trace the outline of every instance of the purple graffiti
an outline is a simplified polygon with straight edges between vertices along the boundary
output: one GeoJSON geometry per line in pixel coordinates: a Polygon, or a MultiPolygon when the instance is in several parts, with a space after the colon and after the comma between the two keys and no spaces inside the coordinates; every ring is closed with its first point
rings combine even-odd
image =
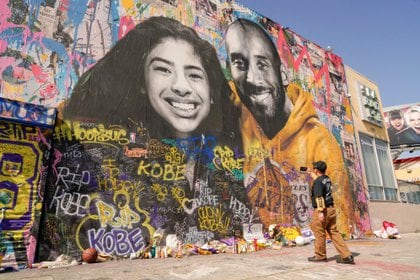
{"type": "Polygon", "coordinates": [[[103,228],[97,229],[99,230],[93,229],[88,230],[88,234],[90,245],[90,247],[96,248],[99,251],[106,254],[115,254],[121,256],[125,256],[131,253],[135,253],[141,250],[145,247],[145,243],[143,238],[141,228],[136,228],[131,231],[127,231],[123,229],[113,229],[108,232],[103,228]]]}

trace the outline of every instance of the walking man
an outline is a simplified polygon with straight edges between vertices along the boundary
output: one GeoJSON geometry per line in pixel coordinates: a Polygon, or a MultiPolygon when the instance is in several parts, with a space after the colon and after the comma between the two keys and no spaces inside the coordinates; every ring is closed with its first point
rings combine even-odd
{"type": "Polygon", "coordinates": [[[308,260],[314,262],[323,262],[327,261],[326,246],[326,233],[328,233],[332,241],[334,246],[340,255],[340,258],[336,259],[337,263],[350,264],[355,264],[354,259],[350,251],[343,238],[336,228],[336,212],[334,208],[334,203],[331,186],[331,180],[325,173],[328,165],[323,161],[318,161],[313,164],[313,169],[309,171],[314,180],[311,192],[312,203],[314,210],[312,218],[311,227],[315,237],[314,250],[315,255],[313,257],[309,257],[308,260]]]}

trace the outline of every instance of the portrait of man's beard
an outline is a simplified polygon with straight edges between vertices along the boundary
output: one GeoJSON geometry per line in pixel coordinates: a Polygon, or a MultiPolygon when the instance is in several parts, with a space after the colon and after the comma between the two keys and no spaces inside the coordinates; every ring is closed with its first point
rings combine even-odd
{"type": "MultiPolygon", "coordinates": [[[[284,92],[277,91],[273,93],[272,92],[269,98],[273,101],[265,104],[254,103],[250,95],[246,94],[240,93],[241,99],[242,101],[251,112],[257,120],[263,120],[268,121],[275,120],[279,114],[282,107],[284,103],[284,92]]],[[[244,92],[254,92],[253,86],[247,86],[244,92]]]]}

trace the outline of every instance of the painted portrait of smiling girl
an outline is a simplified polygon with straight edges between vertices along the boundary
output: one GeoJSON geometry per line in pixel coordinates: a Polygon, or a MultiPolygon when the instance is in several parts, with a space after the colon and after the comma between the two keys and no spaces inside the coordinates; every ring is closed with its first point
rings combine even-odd
{"type": "Polygon", "coordinates": [[[155,110],[173,129],[177,137],[183,138],[196,129],[209,114],[211,101],[209,81],[206,71],[201,63],[201,59],[191,44],[185,41],[171,38],[166,38],[151,51],[146,60],[145,67],[145,89],[151,105],[155,110]]]}
{"type": "Polygon", "coordinates": [[[183,138],[205,134],[226,134],[226,127],[237,126],[232,123],[235,119],[229,110],[236,110],[231,106],[229,98],[231,91],[222,71],[215,49],[209,42],[200,38],[194,30],[173,19],[162,17],[152,17],[139,24],[120,40],[115,45],[98,63],[82,75],[74,89],[71,97],[65,106],[63,114],[65,119],[81,118],[94,120],[105,125],[117,125],[128,126],[134,123],[141,123],[148,128],[150,136],[157,139],[171,137],[183,138]]]}

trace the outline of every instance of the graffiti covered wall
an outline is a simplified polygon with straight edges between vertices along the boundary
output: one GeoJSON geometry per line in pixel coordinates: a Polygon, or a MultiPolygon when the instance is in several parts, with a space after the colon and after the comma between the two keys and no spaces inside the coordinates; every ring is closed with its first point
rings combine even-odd
{"type": "Polygon", "coordinates": [[[327,174],[333,179],[335,203],[339,213],[338,227],[342,233],[360,234],[370,229],[365,192],[360,177],[361,168],[355,143],[351,113],[342,59],[298,35],[291,30],[231,1],[205,0],[188,1],[180,0],[130,1],[50,0],[30,2],[19,0],[8,0],[1,3],[0,47],[1,95],[7,98],[59,108],[59,119],[54,131],[54,149],[45,197],[43,224],[38,244],[39,259],[48,259],[63,253],[78,256],[83,248],[94,247],[105,253],[123,256],[143,250],[156,230],[176,234],[182,242],[200,243],[230,235],[245,223],[261,223],[266,227],[274,223],[293,224],[307,228],[311,210],[310,191],[311,177],[299,167],[311,166],[314,161],[325,160],[328,164],[327,174]]]}
{"type": "Polygon", "coordinates": [[[0,252],[3,257],[3,265],[11,266],[17,268],[33,263],[38,239],[41,214],[50,151],[53,122],[55,118],[56,110],[21,102],[0,98],[0,198],[1,220],[0,252]]]}

